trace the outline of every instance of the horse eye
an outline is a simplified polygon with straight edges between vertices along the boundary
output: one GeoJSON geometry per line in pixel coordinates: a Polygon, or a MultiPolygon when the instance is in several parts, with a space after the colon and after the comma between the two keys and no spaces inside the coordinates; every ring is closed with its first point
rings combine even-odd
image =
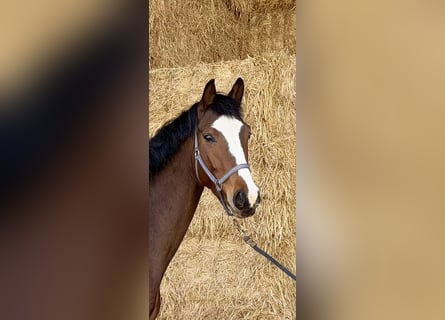
{"type": "Polygon", "coordinates": [[[213,136],[209,134],[205,134],[207,135],[204,135],[204,139],[208,142],[215,142],[215,140],[213,136]]]}

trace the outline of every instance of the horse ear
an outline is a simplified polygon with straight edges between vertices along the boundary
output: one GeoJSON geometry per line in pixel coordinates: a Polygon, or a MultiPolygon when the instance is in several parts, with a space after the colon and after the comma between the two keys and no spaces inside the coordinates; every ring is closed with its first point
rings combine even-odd
{"type": "Polygon", "coordinates": [[[240,103],[242,99],[244,91],[244,83],[242,78],[238,78],[232,88],[228,95],[230,97],[240,103]]]}
{"type": "Polygon", "coordinates": [[[212,103],[214,99],[216,94],[215,81],[216,80],[212,79],[206,84],[202,97],[201,101],[204,106],[204,108],[206,108],[212,103]]]}
{"type": "Polygon", "coordinates": [[[210,104],[212,104],[216,94],[215,81],[215,79],[211,79],[205,86],[201,100],[199,104],[198,111],[198,118],[200,119],[202,115],[210,104]]]}

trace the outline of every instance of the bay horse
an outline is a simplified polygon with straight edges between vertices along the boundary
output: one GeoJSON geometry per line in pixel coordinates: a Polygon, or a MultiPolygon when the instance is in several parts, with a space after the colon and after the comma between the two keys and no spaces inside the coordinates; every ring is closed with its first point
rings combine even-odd
{"type": "Polygon", "coordinates": [[[204,188],[209,188],[217,196],[228,213],[238,218],[244,218],[253,215],[260,201],[259,189],[253,181],[248,164],[248,143],[251,133],[249,125],[243,121],[241,103],[244,91],[244,81],[238,78],[227,96],[216,92],[214,78],[205,85],[201,100],[182,113],[175,119],[166,123],[149,142],[149,309],[149,319],[156,319],[160,309],[160,286],[164,273],[182,241],[192,219],[204,188]]]}

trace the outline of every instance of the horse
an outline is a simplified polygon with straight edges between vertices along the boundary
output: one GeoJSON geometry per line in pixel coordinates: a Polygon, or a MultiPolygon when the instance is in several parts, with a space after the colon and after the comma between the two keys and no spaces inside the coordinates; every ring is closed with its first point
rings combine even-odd
{"type": "Polygon", "coordinates": [[[259,189],[252,178],[248,162],[248,143],[251,133],[251,128],[242,118],[241,102],[244,94],[244,81],[239,77],[227,95],[217,93],[214,78],[205,85],[201,100],[182,113],[175,119],[163,125],[149,141],[149,319],[155,319],[159,313],[161,300],[160,285],[165,272],[183,239],[195,212],[204,188],[209,188],[218,198],[228,214],[238,218],[245,218],[253,215],[261,200],[259,189]]]}

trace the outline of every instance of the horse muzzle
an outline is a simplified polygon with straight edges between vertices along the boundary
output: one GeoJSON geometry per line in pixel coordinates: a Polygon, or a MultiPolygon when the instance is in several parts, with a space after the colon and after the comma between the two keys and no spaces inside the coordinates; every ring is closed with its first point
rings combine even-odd
{"type": "Polygon", "coordinates": [[[234,212],[233,212],[236,217],[240,218],[244,218],[252,216],[255,212],[261,201],[261,197],[259,191],[256,200],[254,204],[252,206],[249,202],[249,200],[245,192],[241,191],[237,191],[234,195],[233,198],[234,212]]]}

